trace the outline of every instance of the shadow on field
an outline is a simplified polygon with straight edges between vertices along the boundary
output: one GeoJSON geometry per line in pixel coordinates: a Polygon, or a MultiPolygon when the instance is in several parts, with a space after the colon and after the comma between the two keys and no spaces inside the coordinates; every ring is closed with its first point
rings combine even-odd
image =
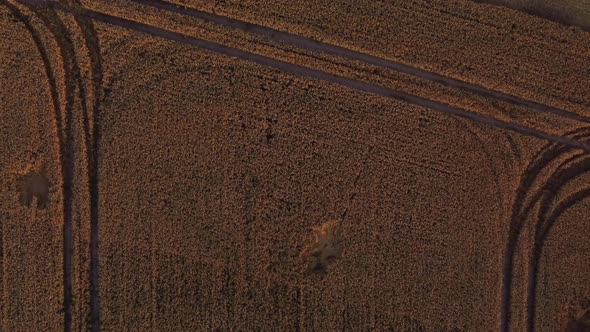
{"type": "Polygon", "coordinates": [[[590,332],[590,307],[586,308],[588,309],[582,310],[578,310],[578,313],[570,314],[569,321],[566,327],[566,332],[590,332]]]}
{"type": "Polygon", "coordinates": [[[38,171],[32,170],[23,175],[19,175],[17,179],[17,184],[19,195],[19,200],[22,206],[30,208],[35,197],[36,199],[36,209],[46,209],[49,200],[50,184],[45,174],[44,170],[38,171]]]}
{"type": "Polygon", "coordinates": [[[473,0],[476,2],[494,4],[503,6],[518,10],[536,16],[542,17],[566,25],[577,26],[587,31],[590,31],[590,1],[582,0],[493,0],[473,0]]]}

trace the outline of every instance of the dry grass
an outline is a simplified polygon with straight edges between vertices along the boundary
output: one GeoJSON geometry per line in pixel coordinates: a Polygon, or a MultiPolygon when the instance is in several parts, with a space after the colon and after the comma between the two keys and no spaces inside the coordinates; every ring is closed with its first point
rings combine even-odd
{"type": "MultiPolygon", "coordinates": [[[[306,6],[292,6],[291,1],[276,1],[249,2],[227,1],[216,9],[218,14],[235,18],[310,37],[319,40],[392,59],[424,69],[464,80],[554,106],[583,113],[588,109],[579,105],[588,103],[587,85],[572,82],[587,82],[587,34],[579,33],[574,29],[566,29],[547,20],[543,20],[497,6],[484,6],[472,1],[441,1],[364,2],[362,6],[351,5],[349,1],[311,2],[306,6]],[[473,20],[476,24],[473,29],[464,27],[464,19],[473,20]]],[[[210,6],[197,1],[185,0],[175,0],[180,3],[203,10],[211,10],[210,6]]],[[[576,8],[585,7],[578,4],[576,8]]]]}

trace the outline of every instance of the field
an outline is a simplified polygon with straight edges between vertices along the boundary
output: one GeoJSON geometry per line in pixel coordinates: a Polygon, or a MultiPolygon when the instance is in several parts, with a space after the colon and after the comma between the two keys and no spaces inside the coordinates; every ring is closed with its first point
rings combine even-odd
{"type": "Polygon", "coordinates": [[[296,6],[286,1],[243,1],[67,0],[61,1],[0,1],[0,32],[7,37],[0,44],[0,331],[104,330],[155,331],[581,331],[590,328],[590,224],[587,217],[590,201],[590,33],[503,7],[471,1],[315,1],[296,6]]]}

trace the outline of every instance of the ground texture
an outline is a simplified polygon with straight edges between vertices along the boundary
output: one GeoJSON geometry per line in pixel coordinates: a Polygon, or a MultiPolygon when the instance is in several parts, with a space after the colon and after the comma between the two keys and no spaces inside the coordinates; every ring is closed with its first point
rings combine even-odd
{"type": "Polygon", "coordinates": [[[0,7],[0,135],[0,331],[102,330],[109,331],[206,331],[210,330],[269,331],[582,331],[590,325],[590,219],[590,33],[503,7],[471,1],[311,1],[294,6],[291,1],[188,1],[119,0],[3,1],[0,7]]]}

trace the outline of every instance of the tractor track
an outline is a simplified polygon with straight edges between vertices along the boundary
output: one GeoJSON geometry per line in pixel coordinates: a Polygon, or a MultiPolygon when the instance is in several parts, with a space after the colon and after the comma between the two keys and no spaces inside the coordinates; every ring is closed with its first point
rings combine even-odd
{"type": "MultiPolygon", "coordinates": [[[[88,181],[90,200],[90,226],[91,230],[90,239],[90,327],[91,331],[99,331],[100,327],[99,273],[99,253],[98,249],[99,237],[99,188],[98,190],[99,148],[101,131],[100,120],[100,110],[101,106],[103,77],[102,70],[102,60],[99,41],[97,34],[92,21],[84,17],[76,17],[75,19],[83,35],[91,65],[93,89],[92,113],[85,112],[84,116],[86,145],[87,145],[88,181]],[[88,122],[92,119],[92,129],[88,122]]],[[[74,4],[79,4],[79,0],[74,0],[74,4]]],[[[84,101],[88,102],[88,98],[84,101]]]]}
{"type": "MultiPolygon", "coordinates": [[[[569,181],[581,175],[590,171],[590,161],[587,154],[583,153],[575,154],[560,162],[559,157],[574,152],[570,147],[557,145],[549,142],[534,159],[525,172],[515,197],[510,222],[509,237],[505,251],[501,297],[501,331],[505,332],[510,331],[512,291],[512,281],[514,269],[514,260],[523,228],[527,222],[533,222],[535,230],[530,258],[528,265],[526,311],[526,328],[528,332],[535,332],[536,298],[539,266],[544,244],[552,228],[556,223],[561,214],[574,205],[590,196],[590,189],[584,188],[568,196],[560,202],[556,201],[558,194],[569,181]],[[541,179],[542,171],[553,170],[547,179],[541,179]],[[537,213],[534,218],[527,218],[536,206],[540,207],[537,213]],[[551,208],[555,203],[555,208],[551,208]]],[[[590,135],[588,126],[574,131],[567,135],[577,140],[587,140],[590,135]]]]}
{"type": "MultiPolygon", "coordinates": [[[[139,32],[267,66],[286,72],[334,83],[356,90],[400,100],[437,111],[509,131],[550,141],[529,167],[520,183],[513,206],[508,240],[504,260],[501,296],[501,331],[508,331],[510,324],[510,304],[514,257],[521,232],[526,220],[527,213],[540,201],[544,204],[552,202],[555,198],[553,190],[529,193],[539,174],[557,157],[574,149],[581,149],[585,154],[590,151],[590,145],[584,140],[585,135],[575,134],[560,136],[462,109],[440,102],[401,91],[279,60],[139,22],[79,7],[70,7],[60,3],[36,0],[18,0],[24,4],[47,7],[73,15],[83,31],[95,73],[95,96],[100,94],[100,85],[102,81],[100,52],[93,54],[99,47],[92,20],[139,32]]],[[[163,1],[153,0],[129,0],[136,3],[175,13],[200,19],[226,27],[260,35],[304,49],[352,59],[451,87],[460,89],[479,95],[585,123],[590,123],[588,117],[544,104],[393,61],[301,36],[246,22],[213,14],[163,1]]],[[[541,208],[529,270],[527,325],[529,331],[534,331],[535,302],[538,268],[544,242],[556,221],[563,212],[576,203],[590,196],[590,189],[585,189],[569,196],[554,209],[541,208]]],[[[87,127],[89,152],[89,185],[92,205],[98,206],[98,145],[100,133],[98,113],[94,113],[94,128],[87,127]]],[[[99,315],[98,288],[98,211],[91,208],[92,222],[92,267],[91,271],[93,328],[98,329],[99,315]]],[[[543,187],[557,186],[557,190],[574,177],[590,170],[590,164],[585,160],[554,174],[550,183],[546,183],[543,187]]],[[[64,130],[66,146],[70,140],[67,123],[64,130]]],[[[93,111],[98,112],[99,101],[95,101],[93,111]]],[[[64,181],[64,196],[70,194],[64,181]]],[[[360,170],[354,182],[353,188],[360,177],[360,170]]],[[[65,154],[62,164],[67,169],[65,154]]],[[[343,220],[348,210],[347,206],[342,216],[343,220]]],[[[354,192],[350,200],[354,199],[354,192]]]]}
{"type": "MultiPolygon", "coordinates": [[[[65,101],[63,111],[60,103],[57,82],[47,51],[41,40],[40,35],[27,18],[16,6],[5,0],[1,1],[19,20],[23,22],[31,35],[39,51],[44,64],[53,102],[56,137],[59,153],[59,162],[61,170],[64,221],[63,230],[63,267],[64,289],[63,311],[64,315],[64,331],[72,331],[74,322],[73,305],[74,301],[73,278],[74,233],[73,224],[73,204],[75,168],[75,140],[73,126],[76,97],[79,97],[82,116],[83,136],[86,160],[88,167],[88,189],[90,197],[91,233],[90,245],[91,261],[89,268],[90,274],[90,326],[93,331],[97,331],[99,327],[98,274],[98,152],[100,129],[98,115],[100,104],[102,85],[102,76],[101,61],[96,32],[91,21],[84,17],[75,17],[75,21],[83,35],[85,47],[88,51],[91,65],[93,98],[90,102],[84,84],[75,48],[70,38],[70,33],[55,11],[45,6],[32,6],[37,3],[21,2],[37,16],[52,36],[58,47],[64,71],[65,101]]],[[[85,320],[78,318],[79,329],[83,329],[85,320]]],[[[77,302],[81,304],[80,297],[77,302]]]]}
{"type": "MultiPolygon", "coordinates": [[[[209,41],[135,21],[91,10],[80,8],[72,8],[52,1],[48,2],[29,0],[19,0],[26,3],[40,5],[44,7],[50,7],[75,16],[82,16],[111,25],[133,30],[172,41],[193,46],[271,67],[296,75],[305,76],[341,85],[352,89],[386,97],[396,99],[444,113],[482,123],[499,128],[563,144],[590,152],[590,145],[566,137],[550,134],[543,131],[512,123],[451,106],[447,104],[408,93],[337,75],[283,61],[209,41]]],[[[557,110],[545,105],[546,112],[560,114],[564,117],[575,118],[578,116],[572,113],[557,110]]],[[[579,118],[578,121],[590,121],[590,119],[579,118]]]]}
{"type": "Polygon", "coordinates": [[[263,36],[276,41],[284,42],[303,49],[334,55],[370,64],[441,84],[445,86],[457,88],[488,98],[492,98],[513,104],[528,107],[543,112],[554,114],[581,122],[590,123],[590,117],[584,116],[548,105],[522,98],[518,96],[487,88],[482,86],[421,69],[398,62],[331,44],[318,41],[310,38],[231,18],[210,13],[162,0],[128,0],[139,4],[199,19],[229,28],[263,36]]]}

